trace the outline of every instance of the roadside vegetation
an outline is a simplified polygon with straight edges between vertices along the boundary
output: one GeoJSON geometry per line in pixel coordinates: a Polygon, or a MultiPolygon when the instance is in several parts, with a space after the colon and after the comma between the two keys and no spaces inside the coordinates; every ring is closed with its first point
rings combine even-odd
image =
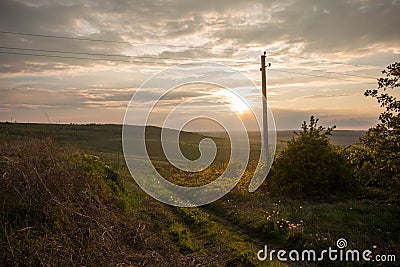
{"type": "Polygon", "coordinates": [[[138,193],[124,185],[124,179],[110,167],[100,162],[97,157],[85,154],[76,149],[67,149],[59,146],[50,139],[38,139],[8,140],[4,136],[1,142],[0,164],[1,176],[0,198],[1,202],[0,219],[1,223],[0,236],[1,242],[0,265],[5,266],[31,265],[38,266],[94,266],[115,265],[125,263],[136,265],[146,262],[160,263],[164,261],[179,264],[179,254],[172,242],[164,241],[159,234],[155,233],[145,214],[138,208],[141,203],[138,193]],[[157,252],[158,258],[151,255],[159,245],[157,252]]]}

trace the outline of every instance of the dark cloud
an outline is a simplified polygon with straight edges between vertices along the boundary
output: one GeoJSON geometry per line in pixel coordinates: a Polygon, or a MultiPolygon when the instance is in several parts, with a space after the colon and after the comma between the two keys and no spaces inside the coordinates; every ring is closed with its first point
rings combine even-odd
{"type": "Polygon", "coordinates": [[[16,108],[21,107],[34,109],[43,107],[50,108],[73,108],[104,107],[126,107],[132,96],[132,89],[91,89],[79,90],[77,89],[61,90],[43,89],[21,88],[16,89],[1,90],[2,97],[0,100],[0,106],[16,108]]]}
{"type": "Polygon", "coordinates": [[[220,32],[222,38],[232,38],[243,44],[250,42],[261,44],[270,44],[279,41],[283,41],[289,44],[301,41],[304,45],[303,50],[308,53],[333,52],[350,50],[385,43],[399,46],[400,32],[396,29],[400,23],[400,1],[376,1],[372,0],[364,1],[357,1],[303,0],[301,1],[293,1],[282,9],[276,11],[272,11],[272,20],[269,22],[264,22],[254,25],[228,28],[220,32]]]}
{"type": "MultiPolygon", "coordinates": [[[[306,73],[306,68],[316,68],[316,58],[328,59],[319,69],[330,71],[329,61],[335,60],[335,55],[343,55],[349,63],[384,66],[399,58],[400,48],[400,1],[352,0],[284,0],[280,1],[212,0],[165,1],[87,0],[70,1],[60,0],[1,0],[0,5],[0,31],[9,31],[60,36],[112,40],[117,42],[97,42],[27,36],[0,33],[0,52],[61,56],[65,58],[33,56],[0,53],[0,114],[14,112],[19,107],[25,111],[30,108],[81,108],[87,110],[106,108],[122,108],[133,92],[114,88],[137,88],[147,78],[157,70],[181,62],[181,58],[199,60],[215,59],[233,67],[235,61],[248,60],[239,67],[247,67],[249,71],[258,73],[258,58],[261,49],[267,49],[276,71],[271,70],[268,83],[276,87],[274,101],[289,101],[297,98],[311,100],[347,96],[347,93],[320,93],[323,77],[304,76],[293,73],[278,72],[284,70],[306,73]],[[130,60],[125,57],[114,57],[86,54],[111,54],[141,56],[146,58],[134,59],[142,62],[125,62],[99,61],[92,58],[130,60]],[[79,54],[9,49],[3,47],[75,52],[79,54]],[[160,57],[168,59],[155,60],[151,57],[160,57]]],[[[190,99],[203,108],[207,106],[203,91],[172,92],[165,97],[166,105],[190,99]]],[[[303,116],[308,114],[292,110],[277,113],[283,129],[303,116]]],[[[337,66],[338,71],[349,74],[376,75],[373,71],[342,70],[337,66]]],[[[214,75],[234,81],[228,73],[215,73],[211,71],[205,75],[214,75]]],[[[317,73],[308,70],[308,74],[336,77],[336,74],[317,73]]],[[[194,71],[192,75],[200,80],[205,76],[194,71]]],[[[152,98],[150,89],[144,97],[143,102],[152,98]]],[[[258,94],[249,95],[249,99],[258,99],[258,94]]],[[[324,84],[339,82],[331,79],[324,84]]]]}
{"type": "MultiPolygon", "coordinates": [[[[208,47],[231,44],[237,48],[255,45],[267,46],[280,41],[280,46],[271,50],[271,56],[287,53],[296,46],[307,53],[326,53],[351,50],[370,47],[376,44],[398,45],[400,34],[396,26],[400,24],[400,1],[381,1],[367,0],[363,1],[347,0],[332,1],[328,0],[276,1],[194,1],[121,1],[21,1],[3,0],[0,4],[0,22],[2,30],[75,37],[82,36],[97,39],[165,44],[173,44],[177,40],[187,38],[188,44],[195,37],[204,45],[208,47]]],[[[125,51],[139,49],[135,52],[147,54],[142,47],[119,43],[92,42],[1,34],[1,41],[3,45],[40,49],[73,51],[83,53],[102,53],[121,54],[125,51]]],[[[153,53],[168,56],[177,56],[201,58],[224,56],[233,52],[189,49],[174,49],[170,47],[156,48],[153,53]]],[[[26,57],[0,54],[0,61],[5,65],[17,61],[27,61],[26,57]]],[[[90,66],[99,62],[87,60],[62,59],[68,65],[90,66]]],[[[29,61],[40,61],[49,64],[44,68],[53,68],[61,59],[40,58],[30,57],[29,61]]],[[[28,71],[32,71],[32,66],[20,64],[28,71]]]]}

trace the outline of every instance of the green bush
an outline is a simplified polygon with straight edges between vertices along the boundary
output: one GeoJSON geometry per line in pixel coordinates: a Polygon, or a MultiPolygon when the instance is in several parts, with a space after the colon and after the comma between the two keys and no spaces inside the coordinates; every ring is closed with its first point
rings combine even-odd
{"type": "Polygon", "coordinates": [[[378,79],[378,88],[373,90],[366,90],[365,95],[375,98],[384,110],[379,117],[380,122],[374,127],[369,129],[365,136],[361,138],[359,146],[355,147],[349,157],[350,161],[354,164],[355,174],[359,182],[368,194],[373,193],[374,196],[396,202],[400,202],[400,118],[400,102],[396,97],[396,92],[400,87],[400,61],[387,66],[387,70],[381,71],[386,76],[378,79]],[[392,94],[388,93],[390,91],[394,92],[392,94]]]}
{"type": "Polygon", "coordinates": [[[287,147],[283,148],[277,155],[268,178],[267,187],[272,195],[284,196],[293,198],[310,199],[327,199],[337,195],[353,190],[354,185],[349,165],[347,164],[343,149],[331,144],[329,138],[332,133],[334,127],[325,129],[325,127],[317,126],[318,120],[312,115],[308,126],[305,121],[301,127],[303,131],[296,133],[297,137],[287,141],[287,147]]]}

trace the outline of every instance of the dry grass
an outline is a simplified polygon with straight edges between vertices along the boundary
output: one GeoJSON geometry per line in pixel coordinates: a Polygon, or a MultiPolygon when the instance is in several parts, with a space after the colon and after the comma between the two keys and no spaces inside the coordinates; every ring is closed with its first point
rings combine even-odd
{"type": "Polygon", "coordinates": [[[50,139],[30,139],[12,140],[5,138],[0,142],[0,242],[0,265],[8,266],[29,265],[58,266],[114,266],[118,265],[131,266],[149,265],[157,266],[164,262],[168,262],[172,265],[180,265],[178,253],[175,248],[158,239],[145,220],[136,218],[126,211],[135,208],[124,202],[127,194],[120,176],[94,157],[82,154],[76,149],[61,148],[50,139]],[[164,247],[162,251],[155,251],[158,246],[164,247]]]}

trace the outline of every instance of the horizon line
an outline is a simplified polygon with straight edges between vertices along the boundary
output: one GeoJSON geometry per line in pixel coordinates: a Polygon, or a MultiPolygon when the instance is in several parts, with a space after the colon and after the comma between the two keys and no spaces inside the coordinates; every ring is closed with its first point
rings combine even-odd
{"type": "MultiPolygon", "coordinates": [[[[16,121],[12,122],[8,121],[0,121],[0,124],[30,124],[53,125],[65,125],[86,126],[90,126],[99,125],[97,126],[106,125],[122,126],[125,124],[117,123],[111,123],[89,122],[85,123],[63,122],[20,122],[16,121]]],[[[184,130],[185,132],[200,133],[219,133],[224,132],[226,131],[216,130],[184,130]]],[[[369,127],[368,129],[357,129],[351,128],[339,129],[337,128],[333,130],[336,131],[368,131],[369,127]]],[[[152,127],[163,128],[163,127],[155,125],[131,125],[129,126],[144,127],[152,127]]],[[[278,132],[287,131],[298,131],[302,129],[300,128],[296,129],[279,129],[275,130],[278,132]]],[[[246,132],[259,132],[261,131],[255,130],[249,130],[246,132]]],[[[168,129],[180,131],[180,129],[170,128],[166,128],[164,129],[168,129]]],[[[239,130],[235,131],[232,132],[239,132],[239,130]]]]}

